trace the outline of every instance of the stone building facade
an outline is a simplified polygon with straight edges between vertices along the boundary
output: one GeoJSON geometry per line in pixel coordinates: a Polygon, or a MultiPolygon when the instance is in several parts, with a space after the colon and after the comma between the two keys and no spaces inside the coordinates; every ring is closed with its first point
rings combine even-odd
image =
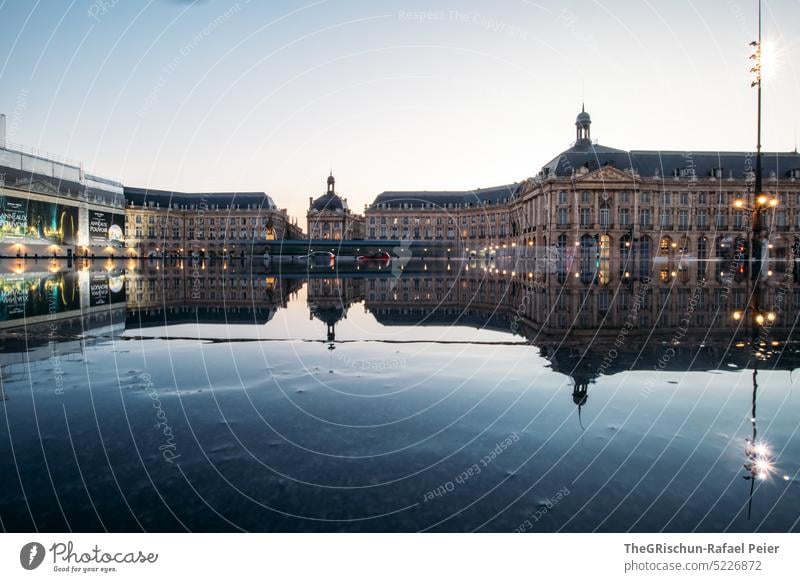
{"type": "MultiPolygon", "coordinates": [[[[738,199],[754,206],[755,153],[744,152],[699,152],[627,151],[601,145],[591,139],[591,117],[583,110],[576,119],[575,144],[545,165],[537,175],[515,184],[464,192],[383,192],[365,211],[367,239],[415,239],[452,241],[459,249],[484,254],[515,247],[518,253],[549,261],[544,270],[556,273],[563,282],[574,279],[583,284],[596,280],[603,286],[620,279],[629,280],[651,276],[688,282],[706,278],[709,263],[720,280],[736,254],[747,250],[752,214],[733,205],[738,199]]],[[[778,275],[786,271],[800,235],[800,155],[796,152],[763,154],[763,194],[777,202],[763,213],[768,235],[769,270],[778,275]]],[[[743,281],[745,272],[729,274],[743,281]]]]}
{"type": "Polygon", "coordinates": [[[248,255],[253,241],[300,239],[303,235],[299,227],[291,221],[285,209],[278,209],[271,197],[262,192],[236,193],[183,193],[125,187],[126,211],[125,233],[130,253],[140,257],[172,257],[194,255],[215,257],[248,255]]]}
{"type": "MultiPolygon", "coordinates": [[[[675,278],[686,283],[715,277],[719,283],[729,276],[744,281],[746,265],[736,272],[728,272],[737,255],[748,252],[752,213],[735,207],[737,199],[754,206],[755,154],[744,152],[696,152],[624,151],[597,144],[590,137],[591,118],[583,111],[576,121],[576,144],[545,165],[538,175],[523,182],[511,206],[510,223],[517,245],[549,250],[561,279],[573,277],[589,283],[596,269],[599,284],[608,284],[615,280],[655,276],[665,281],[675,278]]],[[[800,155],[793,153],[763,153],[763,195],[776,203],[764,210],[764,224],[769,233],[768,254],[770,269],[777,276],[789,269],[788,261],[800,233],[800,155]]]]}
{"type": "Polygon", "coordinates": [[[310,239],[317,240],[360,240],[364,238],[364,217],[350,211],[346,198],[339,197],[335,190],[335,179],[331,173],[327,179],[327,189],[324,194],[316,198],[310,197],[307,215],[307,231],[310,239]]]}

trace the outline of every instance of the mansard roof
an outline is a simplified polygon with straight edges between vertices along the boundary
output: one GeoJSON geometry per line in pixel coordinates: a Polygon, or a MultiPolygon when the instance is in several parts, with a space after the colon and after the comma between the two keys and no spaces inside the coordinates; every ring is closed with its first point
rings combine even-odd
{"type": "Polygon", "coordinates": [[[194,208],[202,207],[226,209],[243,209],[252,208],[268,210],[273,210],[277,208],[271,197],[263,192],[206,192],[190,193],[130,187],[124,187],[125,203],[137,206],[175,207],[194,208]]]}
{"type": "MultiPolygon", "coordinates": [[[[644,150],[625,151],[593,143],[589,144],[578,144],[564,151],[543,167],[542,176],[570,177],[574,174],[580,174],[583,169],[593,171],[606,166],[611,166],[623,171],[633,171],[642,178],[707,177],[742,180],[749,177],[755,168],[755,152],[674,151],[644,150]]],[[[763,178],[787,178],[800,171],[800,155],[796,152],[764,152],[762,158],[763,178]]]]}
{"type": "Polygon", "coordinates": [[[519,183],[465,191],[387,191],[379,194],[373,202],[372,207],[400,208],[405,207],[420,208],[424,207],[445,208],[472,206],[479,206],[485,204],[496,204],[510,201],[516,194],[520,187],[519,183]]]}

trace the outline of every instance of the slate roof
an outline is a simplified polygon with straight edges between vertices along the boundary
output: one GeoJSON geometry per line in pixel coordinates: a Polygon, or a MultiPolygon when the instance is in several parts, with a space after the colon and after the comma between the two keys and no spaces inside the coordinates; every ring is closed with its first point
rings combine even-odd
{"type": "Polygon", "coordinates": [[[127,205],[132,203],[136,206],[147,206],[151,202],[160,207],[168,207],[172,205],[189,208],[207,205],[209,209],[233,209],[238,205],[238,209],[257,208],[267,210],[272,210],[277,208],[272,198],[263,192],[211,192],[189,193],[141,188],[125,187],[124,192],[127,205]]]}
{"type": "Polygon", "coordinates": [[[466,191],[389,191],[379,194],[372,203],[372,208],[379,207],[400,208],[406,205],[418,208],[429,204],[435,208],[447,208],[461,206],[478,206],[484,204],[496,204],[510,201],[518,191],[520,183],[466,191]]]}
{"type": "MultiPolygon", "coordinates": [[[[724,179],[745,179],[748,172],[754,172],[756,159],[754,152],[670,151],[648,150],[625,151],[597,144],[577,144],[560,154],[543,167],[544,178],[551,175],[562,177],[568,177],[581,168],[586,168],[591,171],[610,165],[620,170],[634,169],[642,178],[662,177],[690,177],[705,178],[714,176],[724,179]]],[[[800,171],[800,154],[793,152],[763,152],[762,157],[762,170],[765,180],[771,177],[786,178],[791,177],[792,171],[800,171]]]]}
{"type": "Polygon", "coordinates": [[[344,211],[348,209],[347,205],[341,197],[332,192],[326,192],[326,193],[317,198],[311,203],[310,210],[317,211],[344,211]]]}

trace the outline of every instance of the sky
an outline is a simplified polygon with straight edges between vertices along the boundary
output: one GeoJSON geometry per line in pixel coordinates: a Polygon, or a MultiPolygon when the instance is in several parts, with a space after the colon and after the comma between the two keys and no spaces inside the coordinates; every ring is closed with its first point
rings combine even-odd
{"type": "MultiPolygon", "coordinates": [[[[303,225],[309,197],[321,195],[332,168],[338,191],[356,212],[385,190],[458,190],[512,183],[530,177],[575,140],[574,121],[583,101],[592,118],[592,138],[616,148],[692,151],[755,149],[755,90],[750,88],[749,42],[757,37],[757,0],[452,1],[252,0],[71,0],[0,0],[0,112],[7,115],[7,141],[83,162],[87,171],[134,186],[187,191],[265,191],[303,225]]],[[[763,30],[771,55],[765,64],[763,145],[766,151],[793,151],[800,126],[800,31],[796,25],[800,0],[765,0],[763,30]]]]}

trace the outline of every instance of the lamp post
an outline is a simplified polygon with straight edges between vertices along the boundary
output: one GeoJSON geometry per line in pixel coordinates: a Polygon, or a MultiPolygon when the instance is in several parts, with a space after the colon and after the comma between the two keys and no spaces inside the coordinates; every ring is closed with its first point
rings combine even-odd
{"type": "Polygon", "coordinates": [[[763,203],[767,199],[763,198],[762,175],[761,136],[762,101],[762,13],[761,0],[758,2],[758,40],[751,42],[750,46],[755,48],[749,59],[756,61],[750,71],[755,77],[750,86],[757,88],[757,144],[754,195],[756,204],[752,217],[752,228],[753,232],[751,248],[752,257],[758,257],[758,268],[753,267],[751,276],[753,281],[758,281],[762,268],[762,254],[761,241],[763,234],[763,223],[762,216],[759,206],[759,200],[763,203]]]}
{"type": "MultiPolygon", "coordinates": [[[[739,199],[734,202],[734,208],[750,211],[752,228],[750,248],[751,279],[753,286],[748,308],[752,317],[753,331],[753,347],[757,350],[757,331],[758,327],[771,324],[776,318],[776,314],[772,312],[762,312],[760,306],[761,283],[764,259],[763,239],[765,230],[763,224],[763,213],[768,209],[777,207],[778,201],[776,197],[763,194],[761,143],[762,75],[762,13],[761,0],[758,2],[758,40],[751,42],[749,46],[754,47],[754,53],[749,57],[756,62],[750,70],[755,77],[750,86],[757,88],[757,144],[753,206],[748,206],[746,200],[739,199]]],[[[740,310],[733,313],[734,319],[739,320],[744,315],[740,310]]]]}

